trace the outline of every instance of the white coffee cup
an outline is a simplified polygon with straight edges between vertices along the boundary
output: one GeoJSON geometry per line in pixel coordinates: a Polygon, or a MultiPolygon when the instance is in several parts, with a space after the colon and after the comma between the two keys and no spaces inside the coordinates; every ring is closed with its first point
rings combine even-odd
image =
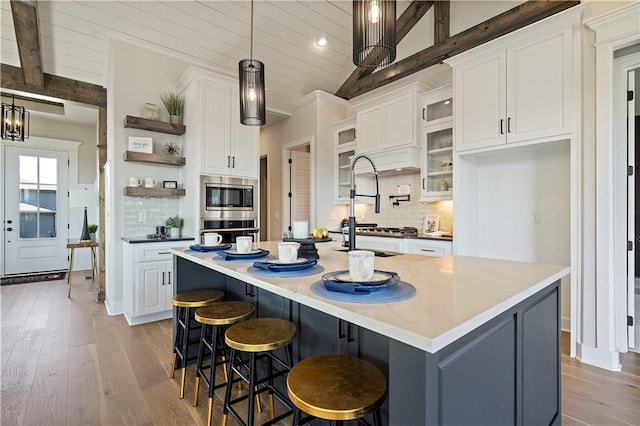
{"type": "Polygon", "coordinates": [[[252,246],[253,238],[249,236],[242,236],[236,238],[236,249],[238,253],[247,253],[251,251],[252,246]]]}
{"type": "Polygon", "coordinates": [[[362,250],[354,250],[348,252],[349,260],[349,273],[352,279],[356,281],[367,281],[372,278],[374,271],[374,252],[362,250]]]}
{"type": "Polygon", "coordinates": [[[148,177],[147,176],[144,180],[144,186],[148,188],[152,188],[157,186],[158,182],[158,180],[154,178],[148,177]]]}
{"type": "Polygon", "coordinates": [[[294,262],[297,258],[300,245],[298,242],[278,242],[278,258],[281,263],[290,263],[294,262]]]}
{"type": "Polygon", "coordinates": [[[221,234],[210,232],[212,233],[205,233],[203,238],[205,247],[206,246],[214,246],[219,245],[222,241],[223,238],[221,234]]]}
{"type": "Polygon", "coordinates": [[[309,231],[309,225],[308,221],[304,220],[305,221],[293,221],[293,237],[297,239],[304,239],[308,237],[309,231]]]}
{"type": "Polygon", "coordinates": [[[136,177],[129,177],[129,186],[132,187],[138,187],[142,185],[142,181],[140,178],[136,177]]]}

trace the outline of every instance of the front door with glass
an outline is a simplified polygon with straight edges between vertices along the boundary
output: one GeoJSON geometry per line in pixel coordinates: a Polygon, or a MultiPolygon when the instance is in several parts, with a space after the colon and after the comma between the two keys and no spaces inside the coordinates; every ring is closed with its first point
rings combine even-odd
{"type": "Polygon", "coordinates": [[[11,146],[5,146],[4,189],[5,222],[3,243],[4,247],[4,275],[32,273],[67,269],[68,209],[68,153],[64,152],[35,149],[11,146]]]}

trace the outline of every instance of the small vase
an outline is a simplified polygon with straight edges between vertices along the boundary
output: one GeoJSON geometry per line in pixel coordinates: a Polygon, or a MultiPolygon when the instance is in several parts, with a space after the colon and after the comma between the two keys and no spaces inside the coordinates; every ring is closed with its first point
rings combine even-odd
{"type": "Polygon", "coordinates": [[[182,124],[182,115],[170,115],[170,124],[182,124]]]}
{"type": "Polygon", "coordinates": [[[89,236],[90,234],[90,239],[92,242],[96,242],[96,233],[90,233],[89,236]]]}
{"type": "Polygon", "coordinates": [[[181,228],[170,228],[169,233],[170,237],[176,238],[181,236],[181,228]]]}

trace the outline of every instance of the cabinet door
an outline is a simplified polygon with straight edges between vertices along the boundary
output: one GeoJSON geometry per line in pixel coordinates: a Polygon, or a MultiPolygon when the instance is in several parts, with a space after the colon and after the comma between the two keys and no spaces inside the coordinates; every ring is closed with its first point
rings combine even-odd
{"type": "Polygon", "coordinates": [[[230,92],[229,87],[209,81],[203,81],[201,85],[202,107],[201,111],[194,111],[193,113],[201,114],[200,121],[202,127],[203,135],[201,142],[203,157],[202,172],[206,173],[227,175],[229,171],[229,167],[231,163],[231,156],[229,147],[231,134],[230,127],[230,119],[229,100],[230,92]]]}
{"type": "Polygon", "coordinates": [[[427,256],[434,256],[439,257],[452,255],[452,241],[424,240],[419,240],[405,239],[405,253],[417,254],[427,256]]]}
{"type": "Polygon", "coordinates": [[[456,69],[454,75],[454,97],[456,101],[454,106],[455,128],[455,149],[459,151],[504,144],[506,140],[505,136],[506,128],[505,117],[506,87],[505,76],[506,72],[505,67],[506,53],[502,52],[456,69]]]}
{"type": "Polygon", "coordinates": [[[137,311],[134,315],[143,315],[167,310],[166,309],[166,262],[142,262],[137,265],[137,289],[135,289],[136,297],[136,305],[137,311]]]}
{"type": "Polygon", "coordinates": [[[231,148],[230,152],[231,158],[231,167],[228,173],[231,175],[250,178],[258,178],[259,160],[259,126],[248,126],[240,123],[239,110],[239,90],[234,88],[231,91],[230,105],[231,117],[231,148]]]}
{"type": "Polygon", "coordinates": [[[526,44],[507,50],[507,143],[516,142],[566,133],[570,133],[571,95],[571,32],[569,29],[559,33],[552,34],[542,39],[538,38],[526,44]]]}
{"type": "Polygon", "coordinates": [[[383,123],[383,114],[380,108],[378,107],[362,111],[357,114],[357,153],[365,153],[377,150],[382,147],[383,123]]]}
{"type": "Polygon", "coordinates": [[[384,136],[382,142],[382,148],[392,148],[402,146],[407,146],[415,144],[414,132],[416,111],[413,100],[414,95],[407,95],[389,102],[383,106],[384,112],[384,136]]]}

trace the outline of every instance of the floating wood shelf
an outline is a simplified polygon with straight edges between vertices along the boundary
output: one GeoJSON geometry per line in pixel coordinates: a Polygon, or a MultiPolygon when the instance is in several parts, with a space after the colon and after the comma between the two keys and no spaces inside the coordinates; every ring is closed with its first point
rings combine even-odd
{"type": "Polygon", "coordinates": [[[183,188],[176,189],[160,188],[131,187],[128,186],[124,188],[124,196],[149,197],[173,197],[184,196],[186,192],[183,188]]]}
{"type": "Polygon", "coordinates": [[[180,135],[184,134],[186,130],[186,126],[179,124],[172,124],[156,120],[152,120],[126,115],[124,123],[124,127],[133,128],[157,132],[169,134],[180,135]]]}
{"type": "Polygon", "coordinates": [[[169,165],[179,166],[183,166],[187,163],[185,157],[179,157],[156,154],[143,153],[131,151],[125,151],[124,156],[124,161],[133,161],[153,163],[169,165]]]}

